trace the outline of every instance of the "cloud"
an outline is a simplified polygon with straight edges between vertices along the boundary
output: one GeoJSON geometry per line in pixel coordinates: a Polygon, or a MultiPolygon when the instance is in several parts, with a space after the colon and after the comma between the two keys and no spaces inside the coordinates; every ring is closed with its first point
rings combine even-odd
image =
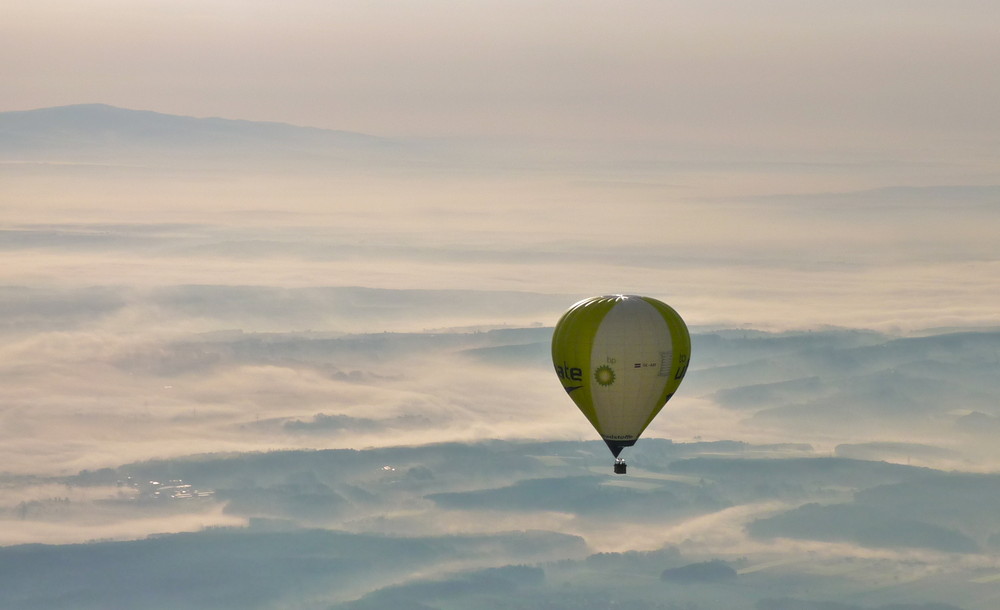
{"type": "MultiPolygon", "coordinates": [[[[924,168],[746,163],[720,160],[664,162],[640,154],[629,164],[566,156],[537,167],[514,148],[454,165],[372,167],[363,175],[303,168],[216,164],[196,167],[116,157],[110,166],[43,164],[0,166],[11,213],[0,237],[0,458],[4,471],[0,508],[12,542],[76,543],[97,538],[132,539],[138,544],[0,550],[16,566],[25,553],[49,566],[46,552],[110,557],[105,568],[141,549],[141,582],[154,587],[175,558],[226,549],[247,563],[224,563],[215,574],[229,584],[265,563],[281,565],[258,600],[291,599],[325,606],[355,600],[403,580],[464,599],[462,570],[526,560],[547,573],[535,601],[563,601],[567,587],[607,606],[622,592],[617,574],[662,586],[662,570],[717,559],[733,562],[740,590],[721,586],[714,602],[801,594],[774,583],[819,583],[831,598],[935,575],[968,600],[969,579],[990,579],[997,527],[989,478],[956,481],[929,468],[990,471],[1000,459],[989,431],[997,412],[993,237],[996,189],[968,176],[917,189],[948,171],[924,168]],[[547,360],[552,323],[578,297],[607,292],[647,293],[675,304],[692,326],[695,359],[682,389],[627,455],[631,474],[614,478],[605,447],[559,386],[547,360]],[[116,481],[183,480],[216,493],[192,504],[133,502],[116,481]],[[351,569],[310,546],[302,526],[339,549],[340,541],[372,555],[349,590],[329,593],[351,569]],[[820,458],[839,450],[898,463],[820,458]],[[190,534],[140,540],[165,531],[190,534]],[[615,556],[582,560],[594,550],[615,556]]],[[[247,593],[188,572],[193,600],[218,599],[247,608],[247,593]]],[[[659,589],[638,603],[705,601],[696,583],[687,593],[659,589]]],[[[54,567],[37,578],[64,578],[54,567]]]]}
{"type": "Polygon", "coordinates": [[[207,528],[220,527],[240,527],[246,524],[246,520],[239,516],[225,513],[221,505],[213,504],[198,511],[147,517],[136,517],[125,519],[108,516],[101,520],[101,514],[91,505],[84,507],[77,516],[62,514],[61,518],[39,519],[35,513],[51,509],[52,503],[26,504],[25,516],[8,517],[2,521],[4,534],[0,543],[5,546],[32,544],[58,545],[91,543],[100,540],[125,540],[140,539],[154,533],[200,532],[207,528]]]}
{"type": "Polygon", "coordinates": [[[465,357],[461,350],[475,347],[513,345],[547,339],[545,328],[532,331],[350,335],[225,333],[197,336],[166,334],[41,333],[4,346],[7,402],[3,414],[8,471],[55,472],[114,464],[127,457],[158,456],[223,449],[246,450],[285,447],[375,446],[504,437],[581,436],[585,423],[562,399],[547,366],[538,370],[507,365],[503,369],[465,357]],[[321,433],[303,434],[302,422],[347,422],[352,425],[325,429],[321,433]],[[553,406],[541,412],[534,407],[541,400],[553,406]]]}
{"type": "MultiPolygon", "coordinates": [[[[3,347],[6,401],[3,413],[7,469],[13,472],[68,472],[118,463],[123,459],[217,450],[388,445],[493,438],[591,439],[595,434],[556,384],[548,362],[549,327],[397,333],[190,331],[280,320],[280,325],[301,327],[319,319],[415,323],[456,320],[466,311],[484,321],[509,306],[530,319],[562,297],[502,292],[392,291],[346,288],[299,289],[213,286],[188,286],[157,290],[65,289],[57,292],[9,291],[8,309],[25,321],[3,347]],[[77,302],[82,314],[75,330],[39,332],[28,330],[64,320],[77,302]]],[[[694,333],[695,364],[680,391],[645,435],[690,440],[748,439],[756,443],[812,443],[820,449],[861,442],[915,442],[942,449],[936,457],[924,451],[927,465],[988,463],[995,458],[986,437],[975,443],[959,428],[970,411],[993,415],[993,380],[988,363],[995,348],[995,333],[959,333],[907,339],[847,331],[782,334],[699,333],[694,333]],[[852,423],[837,415],[847,409],[872,422],[870,439],[856,436],[852,423]],[[925,390],[914,396],[912,378],[920,380],[925,390]],[[919,405],[927,425],[912,418],[919,405]]]]}
{"type": "Polygon", "coordinates": [[[693,325],[753,325],[758,328],[812,328],[829,325],[897,332],[949,325],[997,325],[997,314],[990,306],[994,272],[992,227],[997,222],[991,182],[942,175],[936,187],[925,167],[886,171],[874,184],[855,166],[753,163],[638,153],[626,162],[545,153],[541,166],[517,144],[502,150],[446,142],[434,144],[434,159],[404,149],[397,164],[365,163],[365,172],[343,172],[335,162],[289,166],[287,158],[231,165],[228,156],[194,166],[178,165],[165,150],[138,161],[124,146],[110,165],[6,164],[3,169],[12,212],[1,236],[2,284],[49,290],[97,286],[158,291],[155,303],[170,310],[146,312],[159,319],[181,314],[211,330],[212,314],[260,329],[287,330],[287,317],[314,328],[352,331],[402,330],[399,316],[364,298],[367,307],[322,312],[328,289],[414,290],[403,305],[435,327],[483,323],[527,324],[552,320],[580,296],[619,292],[647,293],[672,303],[693,325]],[[423,290],[451,291],[455,301],[439,300],[437,313],[415,296],[423,290]],[[490,293],[493,299],[469,297],[474,292],[490,293]]]}

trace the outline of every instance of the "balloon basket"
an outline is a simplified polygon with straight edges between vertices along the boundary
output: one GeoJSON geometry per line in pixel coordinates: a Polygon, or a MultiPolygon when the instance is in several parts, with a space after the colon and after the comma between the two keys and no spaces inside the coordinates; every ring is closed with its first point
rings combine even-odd
{"type": "Polygon", "coordinates": [[[624,460],[619,458],[616,461],[614,465],[614,474],[626,474],[627,470],[627,465],[624,460]]]}

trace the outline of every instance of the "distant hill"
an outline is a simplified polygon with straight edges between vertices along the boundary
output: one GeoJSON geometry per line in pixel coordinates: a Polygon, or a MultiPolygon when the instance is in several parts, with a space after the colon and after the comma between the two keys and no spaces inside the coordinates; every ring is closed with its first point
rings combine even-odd
{"type": "Polygon", "coordinates": [[[37,162],[126,160],[153,156],[176,159],[216,157],[233,158],[275,157],[300,159],[381,155],[399,152],[401,144],[396,141],[354,132],[329,130],[271,122],[258,122],[220,118],[199,118],[120,108],[102,104],[82,104],[32,110],[0,112],[0,161],[32,161],[37,162]]]}

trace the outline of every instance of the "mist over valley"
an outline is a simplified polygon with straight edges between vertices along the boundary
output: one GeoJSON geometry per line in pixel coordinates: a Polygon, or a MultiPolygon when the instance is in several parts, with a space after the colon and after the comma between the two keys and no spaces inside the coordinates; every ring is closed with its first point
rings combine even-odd
{"type": "Polygon", "coordinates": [[[995,234],[1000,189],[995,171],[897,157],[867,165],[782,154],[720,156],[674,146],[600,148],[510,140],[398,137],[219,118],[199,118],[89,104],[0,114],[0,605],[14,608],[435,608],[582,608],[802,610],[969,610],[994,608],[1000,580],[1000,449],[1000,318],[995,234]],[[692,361],[683,385],[635,446],[625,450],[630,474],[616,477],[607,448],[558,384],[549,356],[553,325],[565,309],[587,295],[643,293],[671,303],[691,327],[692,361]]]}

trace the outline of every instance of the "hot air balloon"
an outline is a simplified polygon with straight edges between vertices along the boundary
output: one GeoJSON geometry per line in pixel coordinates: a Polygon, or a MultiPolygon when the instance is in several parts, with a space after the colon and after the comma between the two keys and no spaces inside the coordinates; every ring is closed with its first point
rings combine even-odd
{"type": "Polygon", "coordinates": [[[601,436],[616,459],[614,473],[626,474],[626,463],[619,456],[624,447],[632,446],[677,389],[687,370],[690,357],[690,337],[685,323],[675,310],[666,304],[650,297],[618,294],[588,298],[573,305],[556,324],[552,340],[552,357],[556,372],[565,390],[601,436]]]}

